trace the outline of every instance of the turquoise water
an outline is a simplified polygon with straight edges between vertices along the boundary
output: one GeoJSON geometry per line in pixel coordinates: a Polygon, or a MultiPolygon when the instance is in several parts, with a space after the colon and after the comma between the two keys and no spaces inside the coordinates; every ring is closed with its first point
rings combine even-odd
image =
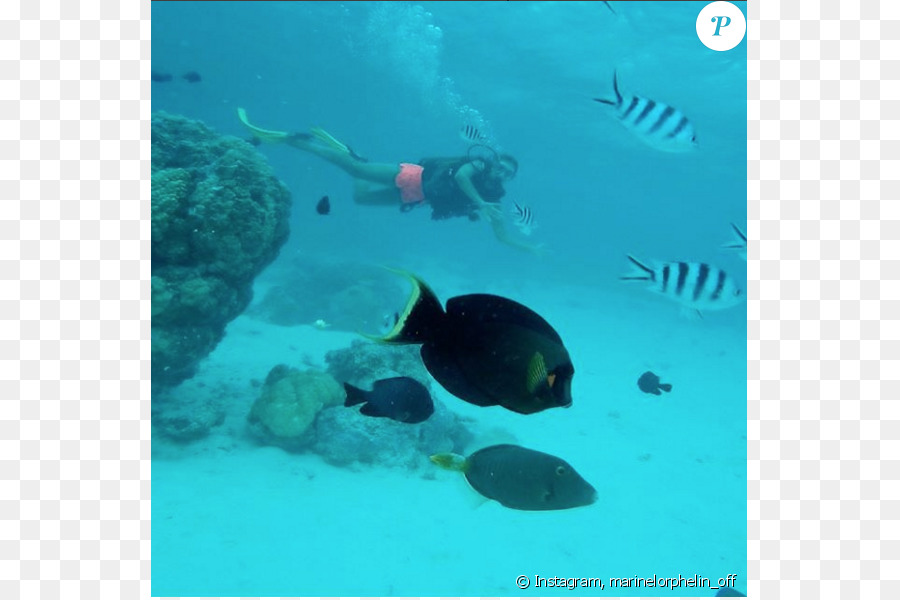
{"type": "MultiPolygon", "coordinates": [[[[414,162],[423,157],[465,154],[458,128],[472,123],[519,160],[519,173],[506,189],[505,211],[516,201],[533,209],[537,228],[525,241],[546,245],[538,257],[499,244],[486,224],[460,219],[433,221],[428,211],[354,205],[350,177],[318,158],[278,144],[258,148],[292,194],[291,236],[274,263],[257,278],[254,305],[228,326],[227,334],[180,393],[211,398],[224,407],[224,421],[205,438],[183,445],[155,436],[153,470],[153,595],[416,596],[714,596],[710,588],[611,588],[609,578],[721,578],[736,573],[735,587],[746,591],[746,304],[685,319],[675,303],[617,278],[629,270],[626,253],[648,260],[706,262],[724,269],[745,289],[746,262],[721,246],[732,239],[730,222],[746,231],[746,41],[727,53],[710,51],[696,38],[695,19],[704,2],[611,2],[615,15],[600,2],[233,2],[153,2],[153,69],[174,74],[172,82],[153,83],[153,108],[202,121],[218,133],[248,137],[235,112],[240,105],[260,127],[299,131],[318,125],[375,162],[414,162]],[[258,443],[246,431],[246,415],[260,391],[252,385],[277,364],[324,366],[325,352],[345,348],[391,307],[363,305],[351,326],[322,328],[264,320],[256,309],[273,287],[293,293],[284,274],[306,265],[390,265],[422,276],[442,299],[480,291],[511,297],[544,315],[564,340],[576,370],[571,408],[521,416],[497,407],[478,408],[432,386],[435,397],[479,432],[564,457],[598,490],[598,502],[575,510],[529,513],[480,502],[457,474],[376,464],[334,465],[312,450],[291,452],[258,443]],[[633,93],[670,104],[687,114],[696,128],[699,148],[688,154],[664,154],[642,144],[593,97],[611,97],[614,69],[623,94],[633,93]],[[535,587],[537,577],[602,578],[606,589],[535,587]],[[673,393],[659,397],[642,394],[634,382],[647,369],[674,383],[673,393]],[[322,195],[330,196],[333,213],[321,218],[313,208],[322,195]],[[196,84],[179,77],[191,70],[203,76],[196,84]],[[530,577],[527,590],[515,586],[518,575],[530,577]]],[[[297,295],[324,294],[324,274],[297,295]]]]}

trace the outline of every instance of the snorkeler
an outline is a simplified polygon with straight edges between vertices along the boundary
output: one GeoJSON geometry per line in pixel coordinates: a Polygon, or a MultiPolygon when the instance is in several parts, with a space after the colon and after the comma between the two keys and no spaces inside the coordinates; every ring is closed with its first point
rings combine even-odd
{"type": "Polygon", "coordinates": [[[466,156],[441,158],[426,158],[413,163],[373,163],[364,158],[323,130],[315,127],[308,132],[292,133],[262,129],[251,124],[244,109],[238,107],[238,116],[257,141],[283,143],[319,156],[345,171],[354,178],[354,200],[357,204],[379,206],[399,206],[403,212],[427,204],[432,208],[432,219],[444,219],[454,217],[466,217],[474,221],[482,217],[489,222],[496,237],[503,243],[526,251],[539,252],[542,247],[528,244],[509,236],[504,223],[500,200],[505,194],[504,184],[516,175],[519,163],[509,154],[500,154],[485,145],[472,146],[466,156]]]}

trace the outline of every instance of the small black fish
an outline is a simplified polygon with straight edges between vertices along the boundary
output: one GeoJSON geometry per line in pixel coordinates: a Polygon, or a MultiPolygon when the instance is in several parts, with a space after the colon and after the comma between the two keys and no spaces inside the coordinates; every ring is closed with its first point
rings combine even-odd
{"type": "Polygon", "coordinates": [[[672,388],[672,384],[660,383],[659,377],[655,374],[649,371],[641,375],[637,383],[639,388],[645,393],[657,395],[661,395],[660,389],[666,392],[670,392],[672,388]]]}
{"type": "Polygon", "coordinates": [[[191,83],[196,83],[202,80],[200,74],[195,71],[191,71],[184,74],[182,78],[191,83]]]}
{"type": "Polygon", "coordinates": [[[576,472],[572,466],[556,456],[510,444],[503,444],[483,448],[466,457],[450,453],[432,455],[430,460],[442,468],[463,472],[470,485],[479,493],[509,508],[532,511],[569,509],[592,504],[597,498],[596,490],[576,472]]]}
{"type": "Polygon", "coordinates": [[[366,336],[378,342],[392,344],[422,344],[420,353],[427,370],[448,392],[469,403],[484,407],[497,405],[521,414],[530,414],[556,407],[568,407],[572,405],[571,389],[574,367],[560,336],[546,320],[527,307],[507,298],[488,294],[471,294],[449,298],[445,310],[432,290],[413,274],[395,270],[413,282],[413,291],[407,304],[393,328],[384,336],[366,336]]]}
{"type": "Polygon", "coordinates": [[[151,80],[154,82],[170,82],[173,78],[172,74],[153,71],[151,71],[151,80]]]}
{"type": "Polygon", "coordinates": [[[316,212],[321,215],[328,215],[330,212],[330,202],[329,197],[325,194],[318,202],[316,206],[316,212]]]}
{"type": "Polygon", "coordinates": [[[360,411],[361,414],[374,417],[383,417],[406,423],[419,423],[428,419],[434,412],[434,406],[432,398],[427,388],[422,384],[414,379],[407,377],[395,377],[374,381],[372,391],[365,391],[349,384],[343,383],[347,396],[344,405],[348,407],[364,403],[360,411]]]}
{"type": "Polygon", "coordinates": [[[716,597],[745,597],[747,595],[733,588],[729,587],[723,587],[716,593],[716,597]]]}

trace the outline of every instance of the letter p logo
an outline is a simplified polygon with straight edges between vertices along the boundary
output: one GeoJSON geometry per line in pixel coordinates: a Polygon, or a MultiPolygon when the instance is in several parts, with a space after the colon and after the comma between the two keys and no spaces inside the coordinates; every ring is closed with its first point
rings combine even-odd
{"type": "Polygon", "coordinates": [[[720,36],[720,32],[721,28],[729,26],[731,22],[731,18],[727,16],[716,16],[712,18],[712,22],[716,24],[715,31],[712,36],[720,36]]]}
{"type": "Polygon", "coordinates": [[[716,1],[705,6],[700,12],[696,21],[696,32],[701,42],[710,49],[718,51],[725,51],[736,47],[744,38],[746,31],[746,18],[742,10],[730,2],[724,1],[716,1]]]}

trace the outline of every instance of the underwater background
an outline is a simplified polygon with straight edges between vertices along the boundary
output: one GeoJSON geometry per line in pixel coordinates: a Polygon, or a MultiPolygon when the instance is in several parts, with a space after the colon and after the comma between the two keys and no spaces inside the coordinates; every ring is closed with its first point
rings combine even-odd
{"type": "MultiPolygon", "coordinates": [[[[609,588],[609,578],[704,577],[712,582],[736,573],[733,587],[746,590],[746,304],[686,319],[675,302],[619,277],[632,270],[626,257],[715,264],[746,288],[746,262],[722,245],[733,240],[732,223],[746,232],[746,40],[730,51],[714,52],[699,42],[694,23],[704,3],[687,2],[153,2],[153,69],[174,77],[153,83],[153,110],[201,122],[215,134],[249,138],[235,111],[243,106],[254,124],[271,130],[304,131],[317,125],[376,162],[415,162],[423,157],[466,155],[459,128],[473,124],[520,163],[502,204],[508,216],[513,202],[531,207],[537,227],[526,240],[546,245],[540,257],[499,244],[487,224],[462,218],[434,221],[428,211],[356,205],[349,176],[319,158],[284,145],[231,142],[241,157],[255,154],[289,194],[278,200],[289,235],[255,259],[250,305],[231,319],[221,340],[210,333],[209,352],[178,381],[157,377],[154,355],[153,590],[154,596],[714,596],[714,588],[609,588]],[[415,272],[444,300],[463,294],[490,293],[514,299],[542,315],[558,331],[574,363],[573,406],[526,415],[463,402],[426,377],[415,347],[381,348],[358,334],[383,330],[385,318],[402,308],[410,286],[383,266],[415,272]],[[596,503],[570,510],[526,512],[483,501],[460,474],[438,470],[427,455],[451,450],[463,454],[494,443],[514,443],[565,458],[599,493],[596,503]],[[364,418],[323,391],[297,439],[287,443],[260,429],[255,413],[287,368],[297,390],[328,388],[302,379],[306,371],[367,385],[388,373],[422,378],[440,407],[422,426],[364,418]],[[594,98],[611,98],[614,70],[621,90],[670,104],[691,118],[699,147],[688,154],[665,154],[643,144],[594,98]],[[535,587],[536,577],[603,578],[607,588],[535,587]],[[646,370],[673,384],[672,393],[647,395],[635,383],[646,370]],[[316,205],[327,194],[331,214],[317,214],[316,205]],[[515,585],[521,574],[531,578],[527,590],[515,585]]],[[[189,232],[166,221],[171,214],[158,209],[157,174],[154,170],[154,346],[198,331],[198,318],[174,317],[160,334],[170,292],[157,278],[158,252],[192,246],[181,238],[202,229],[203,211],[190,214],[199,225],[189,232]]],[[[246,229],[242,216],[221,212],[211,217],[246,229]]],[[[187,125],[166,132],[187,145],[187,125]]]]}

